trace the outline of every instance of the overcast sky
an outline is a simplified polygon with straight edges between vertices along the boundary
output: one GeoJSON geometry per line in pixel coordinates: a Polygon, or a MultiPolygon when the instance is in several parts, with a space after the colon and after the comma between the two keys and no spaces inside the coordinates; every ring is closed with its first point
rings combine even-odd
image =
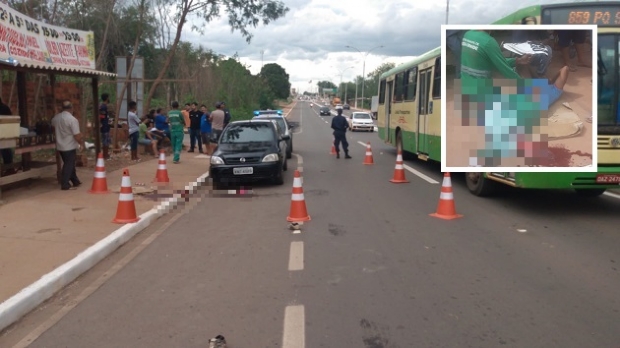
{"type": "MultiPolygon", "coordinates": [[[[445,24],[446,1],[392,0],[283,0],[290,11],[282,18],[265,26],[261,26],[250,30],[255,35],[249,45],[238,32],[231,33],[225,18],[210,24],[204,36],[191,31],[190,26],[186,24],[183,40],[202,45],[226,56],[233,56],[237,51],[241,62],[247,65],[253,74],[257,74],[261,67],[261,49],[263,52],[262,63],[276,63],[282,66],[289,75],[292,87],[302,92],[310,89],[309,80],[315,87],[317,81],[328,80],[339,85],[342,71],[342,81],[352,81],[354,77],[362,75],[364,56],[370,50],[365,60],[365,74],[369,73],[385,62],[403,63],[422,53],[440,46],[440,25],[445,24]],[[364,53],[344,47],[349,45],[364,53]]],[[[488,24],[520,8],[539,3],[535,0],[450,0],[449,24],[488,24]]],[[[545,3],[572,2],[572,0],[546,0],[545,3]]]]}

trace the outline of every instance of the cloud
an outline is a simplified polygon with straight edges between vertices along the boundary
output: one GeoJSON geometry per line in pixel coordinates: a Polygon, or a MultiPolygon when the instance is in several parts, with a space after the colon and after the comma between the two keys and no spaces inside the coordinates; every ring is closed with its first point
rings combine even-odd
{"type": "MultiPolygon", "coordinates": [[[[351,81],[362,74],[365,56],[365,73],[369,73],[384,62],[393,62],[400,64],[440,45],[440,31],[446,16],[446,2],[398,0],[390,1],[364,0],[285,0],[284,4],[291,9],[285,16],[265,26],[261,25],[249,31],[254,35],[249,45],[238,31],[231,34],[226,15],[206,25],[204,34],[193,32],[188,24],[184,29],[182,39],[205,47],[227,56],[238,54],[242,62],[250,66],[251,73],[258,73],[261,66],[261,50],[263,63],[276,63],[284,67],[289,75],[293,87],[303,90],[308,88],[308,81],[330,80],[339,84],[341,72],[350,66],[342,75],[343,81],[351,81]],[[354,46],[356,50],[344,46],[354,46]],[[371,54],[364,55],[371,49],[371,54]]],[[[517,9],[536,4],[537,0],[514,1],[510,0],[454,0],[450,3],[449,24],[488,24],[517,9]]],[[[566,0],[549,0],[548,2],[566,2],[566,0]]]]}

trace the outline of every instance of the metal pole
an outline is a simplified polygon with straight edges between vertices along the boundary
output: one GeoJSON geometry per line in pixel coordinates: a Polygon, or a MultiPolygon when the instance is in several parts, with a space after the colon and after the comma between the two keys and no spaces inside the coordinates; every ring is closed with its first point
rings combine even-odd
{"type": "Polygon", "coordinates": [[[449,12],[449,0],[447,0],[446,7],[446,13],[445,22],[446,26],[448,24],[449,12]]]}
{"type": "Polygon", "coordinates": [[[364,58],[363,63],[362,86],[361,95],[362,101],[362,108],[364,108],[364,97],[365,79],[365,59],[368,54],[368,52],[364,58]]]}

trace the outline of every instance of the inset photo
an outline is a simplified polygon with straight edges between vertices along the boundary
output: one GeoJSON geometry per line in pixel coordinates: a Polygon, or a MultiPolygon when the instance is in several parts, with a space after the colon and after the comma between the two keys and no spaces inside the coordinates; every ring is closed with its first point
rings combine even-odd
{"type": "Polygon", "coordinates": [[[500,169],[509,172],[597,172],[597,111],[596,103],[597,89],[604,89],[599,82],[593,66],[599,67],[596,25],[486,25],[482,26],[442,25],[442,154],[442,171],[455,172],[486,172],[500,169]]]}

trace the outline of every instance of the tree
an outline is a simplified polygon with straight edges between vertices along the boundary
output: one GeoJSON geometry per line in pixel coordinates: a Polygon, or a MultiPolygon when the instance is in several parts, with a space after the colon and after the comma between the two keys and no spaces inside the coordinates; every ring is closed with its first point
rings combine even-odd
{"type": "Polygon", "coordinates": [[[256,27],[261,21],[265,25],[285,15],[290,10],[281,1],[273,0],[161,0],[161,4],[168,5],[176,5],[175,19],[177,20],[176,33],[168,52],[166,59],[157,77],[151,86],[147,97],[145,101],[145,109],[149,108],[152,99],[160,82],[164,78],[174,56],[181,37],[182,31],[189,18],[194,15],[203,21],[201,26],[193,26],[192,30],[203,32],[207,23],[221,16],[220,9],[223,7],[228,16],[229,24],[232,31],[238,30],[249,44],[253,36],[248,30],[248,27],[256,27]]]}
{"type": "Polygon", "coordinates": [[[290,89],[291,85],[289,81],[289,74],[287,74],[284,68],[279,65],[275,63],[271,63],[264,65],[260,72],[260,76],[265,79],[268,86],[275,97],[281,99],[286,99],[290,94],[290,89]]]}

